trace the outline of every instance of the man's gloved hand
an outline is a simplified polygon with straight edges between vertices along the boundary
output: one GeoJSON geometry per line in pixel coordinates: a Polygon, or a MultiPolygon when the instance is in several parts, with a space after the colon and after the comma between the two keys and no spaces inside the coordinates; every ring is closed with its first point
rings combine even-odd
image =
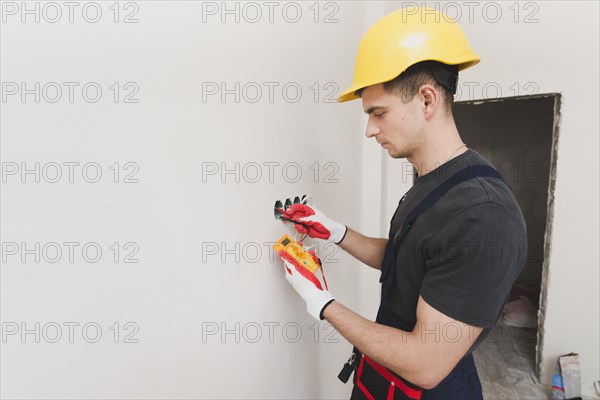
{"type": "MultiPolygon", "coordinates": [[[[279,254],[284,263],[286,271],[286,278],[298,293],[306,302],[308,312],[319,321],[323,319],[321,314],[324,308],[335,299],[328,290],[328,287],[321,266],[314,274],[304,266],[298,264],[298,262],[286,252],[282,250],[279,254]]],[[[310,251],[311,256],[320,266],[321,264],[313,251],[310,251]]]]}
{"type": "Polygon", "coordinates": [[[303,234],[308,234],[309,237],[323,239],[339,244],[345,237],[347,230],[346,226],[330,219],[322,212],[312,205],[308,206],[304,195],[300,203],[296,202],[292,203],[290,199],[285,200],[286,207],[284,209],[280,201],[276,201],[275,206],[276,218],[279,213],[279,218],[294,223],[297,231],[303,234]]]}

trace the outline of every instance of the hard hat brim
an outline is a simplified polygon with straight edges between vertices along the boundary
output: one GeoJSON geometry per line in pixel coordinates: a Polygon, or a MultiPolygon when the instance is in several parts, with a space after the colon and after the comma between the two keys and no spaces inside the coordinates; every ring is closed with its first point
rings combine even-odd
{"type": "MultiPolygon", "coordinates": [[[[381,83],[385,83],[394,79],[404,71],[399,72],[392,70],[385,72],[379,71],[372,77],[366,77],[363,79],[358,79],[348,88],[340,94],[337,100],[341,103],[357,99],[360,97],[355,94],[357,90],[381,83]]],[[[480,63],[480,58],[478,55],[470,53],[468,57],[459,59],[454,62],[450,61],[447,59],[442,60],[432,59],[420,60],[413,63],[414,66],[417,62],[428,61],[435,61],[450,65],[458,65],[458,70],[461,71],[480,63]]]]}

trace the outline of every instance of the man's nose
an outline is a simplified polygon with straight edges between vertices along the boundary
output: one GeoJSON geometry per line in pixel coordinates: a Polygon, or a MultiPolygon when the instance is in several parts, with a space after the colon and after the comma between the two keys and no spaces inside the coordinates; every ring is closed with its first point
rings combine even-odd
{"type": "Polygon", "coordinates": [[[367,138],[370,138],[380,133],[381,131],[379,127],[375,124],[373,122],[369,121],[367,125],[367,126],[365,134],[367,138]]]}

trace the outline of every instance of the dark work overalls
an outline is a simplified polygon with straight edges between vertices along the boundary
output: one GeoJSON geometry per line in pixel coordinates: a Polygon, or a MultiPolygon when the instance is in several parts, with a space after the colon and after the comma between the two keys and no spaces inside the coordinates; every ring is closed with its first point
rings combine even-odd
{"type": "MultiPolygon", "coordinates": [[[[414,385],[360,353],[355,347],[352,356],[338,377],[345,383],[354,370],[354,388],[350,399],[413,399],[417,400],[448,399],[482,399],[482,391],[473,358],[470,352],[460,361],[444,380],[434,388],[429,390],[422,389],[414,385]]],[[[400,229],[393,237],[391,227],[381,268],[381,302],[376,321],[377,323],[401,329],[399,324],[394,318],[390,310],[394,307],[387,299],[396,277],[396,259],[402,242],[420,214],[424,212],[439,200],[444,194],[457,185],[470,179],[481,177],[496,178],[506,183],[500,174],[492,167],[481,165],[472,165],[461,170],[442,183],[426,196],[424,200],[407,214],[400,229]]]]}

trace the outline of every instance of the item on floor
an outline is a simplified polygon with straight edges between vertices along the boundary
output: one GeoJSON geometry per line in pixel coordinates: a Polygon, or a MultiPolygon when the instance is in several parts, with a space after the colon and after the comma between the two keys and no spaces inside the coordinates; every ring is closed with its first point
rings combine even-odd
{"type": "Polygon", "coordinates": [[[522,295],[517,299],[505,304],[503,320],[507,325],[519,328],[537,328],[537,308],[526,295],[522,295]]]}
{"type": "Polygon", "coordinates": [[[511,292],[509,302],[518,299],[522,295],[526,296],[537,308],[539,308],[540,286],[538,285],[533,285],[522,282],[518,282],[513,285],[511,292]]]}
{"type": "Polygon", "coordinates": [[[580,374],[579,355],[576,353],[570,353],[559,357],[556,363],[552,379],[552,398],[555,400],[566,400],[577,399],[581,400],[581,381],[580,374]]]}

